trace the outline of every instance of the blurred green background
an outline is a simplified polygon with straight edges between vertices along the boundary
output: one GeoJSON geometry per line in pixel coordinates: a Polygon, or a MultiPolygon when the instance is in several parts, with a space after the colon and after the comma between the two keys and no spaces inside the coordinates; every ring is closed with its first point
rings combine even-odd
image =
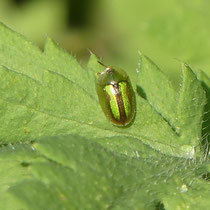
{"type": "Polygon", "coordinates": [[[74,55],[82,62],[87,61],[89,54],[88,48],[102,58],[107,65],[117,65],[131,72],[133,78],[138,64],[138,51],[140,51],[148,56],[170,77],[176,82],[179,81],[180,67],[180,60],[187,62],[195,68],[203,70],[210,75],[210,6],[210,1],[206,0],[122,0],[16,0],[0,0],[0,21],[4,23],[13,29],[23,34],[43,49],[45,37],[49,36],[74,55]]]}

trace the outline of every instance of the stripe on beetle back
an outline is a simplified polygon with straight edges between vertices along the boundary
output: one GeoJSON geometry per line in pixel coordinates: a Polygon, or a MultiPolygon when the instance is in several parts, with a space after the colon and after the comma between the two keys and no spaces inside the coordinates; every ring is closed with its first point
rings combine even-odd
{"type": "Polygon", "coordinates": [[[122,96],[122,101],[123,99],[124,106],[126,117],[128,117],[131,112],[131,105],[130,101],[128,97],[128,86],[126,82],[121,82],[119,83],[120,87],[122,96]]]}
{"type": "Polygon", "coordinates": [[[116,88],[112,85],[108,85],[106,86],[105,87],[106,93],[107,93],[109,97],[108,99],[110,106],[110,108],[114,118],[117,120],[120,120],[120,111],[118,105],[118,101],[116,96],[118,91],[116,91],[116,88]]]}
{"type": "Polygon", "coordinates": [[[128,91],[127,89],[128,87],[126,82],[121,82],[118,84],[111,84],[106,86],[105,89],[106,92],[109,97],[107,98],[109,102],[111,111],[113,116],[116,119],[114,120],[119,120],[123,122],[127,120],[126,119],[129,115],[131,111],[131,105],[129,101],[128,95],[128,91]]]}

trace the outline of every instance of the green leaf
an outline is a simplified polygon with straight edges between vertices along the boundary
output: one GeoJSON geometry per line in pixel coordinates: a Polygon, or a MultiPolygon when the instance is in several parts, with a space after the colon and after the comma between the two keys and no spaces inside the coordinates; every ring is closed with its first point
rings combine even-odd
{"type": "MultiPolygon", "coordinates": [[[[116,1],[103,1],[103,6],[105,15],[104,19],[105,24],[109,24],[110,28],[116,30],[110,30],[111,44],[110,51],[117,52],[110,55],[108,60],[115,63],[118,62],[118,65],[127,66],[132,69],[135,68],[138,60],[137,51],[139,49],[150,56],[161,68],[165,72],[175,80],[177,80],[179,72],[177,71],[178,63],[173,58],[185,61],[198,68],[204,69],[208,76],[210,75],[209,65],[210,65],[209,59],[210,55],[209,49],[210,45],[209,37],[210,29],[208,26],[210,3],[207,1],[201,1],[197,0],[191,1],[174,1],[162,0],[154,2],[153,0],[133,0],[132,4],[128,1],[114,0],[116,1]],[[119,34],[123,34],[123,39],[119,39],[119,34]],[[194,32],[198,30],[198,34],[194,32]]],[[[100,32],[106,33],[108,29],[101,24],[100,32]]]]}
{"type": "MultiPolygon", "coordinates": [[[[196,177],[197,171],[202,175],[200,168],[190,160],[188,161],[176,158],[152,158],[147,160],[141,159],[131,159],[126,156],[116,154],[105,149],[97,143],[87,139],[76,136],[63,136],[59,137],[53,137],[43,138],[33,145],[35,155],[30,157],[28,155],[27,167],[22,166],[23,172],[28,175],[9,184],[4,193],[4,199],[5,210],[10,209],[11,206],[16,206],[27,209],[45,209],[46,207],[52,209],[105,209],[109,208],[118,209],[153,209],[158,206],[163,206],[167,209],[175,209],[179,208],[186,209],[197,209],[200,205],[204,210],[209,204],[209,199],[207,182],[200,177],[196,177]]],[[[0,164],[5,158],[9,159],[11,151],[6,151],[5,157],[0,159],[0,164]]],[[[20,153],[15,145],[13,152],[18,157],[20,157],[20,153]]],[[[13,161],[13,165],[16,166],[20,164],[18,161],[13,161]]],[[[9,180],[9,177],[4,177],[3,181],[9,180]]]]}
{"type": "Polygon", "coordinates": [[[43,43],[46,34],[56,35],[57,37],[65,30],[66,26],[65,22],[67,19],[67,14],[66,12],[68,9],[67,3],[59,1],[50,1],[46,0],[42,1],[37,1],[17,2],[4,0],[0,0],[0,19],[18,31],[29,37],[39,43],[43,43]]]}
{"type": "MultiPolygon", "coordinates": [[[[166,142],[170,142],[170,146],[178,147],[184,156],[193,157],[197,151],[198,155],[200,148],[200,144],[202,140],[202,125],[203,121],[204,107],[206,104],[206,93],[203,88],[201,83],[191,69],[187,64],[183,64],[183,79],[182,84],[180,90],[175,90],[170,82],[166,77],[154,63],[149,59],[141,54],[140,69],[137,84],[137,91],[141,96],[143,92],[143,96],[158,114],[162,116],[162,120],[168,123],[168,127],[173,131],[174,135],[170,134],[169,132],[166,142]],[[173,136],[176,135],[176,140],[173,136]]],[[[165,139],[161,139],[162,143],[165,139]]],[[[161,122],[161,118],[159,122],[161,122]]]]}
{"type": "MultiPolygon", "coordinates": [[[[101,68],[97,61],[98,58],[92,55],[86,71],[77,63],[76,59],[60,48],[56,46],[54,42],[49,39],[47,40],[44,53],[28,42],[22,37],[7,29],[2,25],[0,29],[2,32],[4,41],[1,45],[2,51],[0,61],[3,66],[0,70],[2,80],[0,86],[0,91],[2,98],[0,102],[2,118],[1,135],[1,139],[6,142],[30,141],[41,136],[58,135],[63,134],[79,133],[87,138],[99,138],[120,137],[120,139],[127,138],[135,138],[136,142],[135,154],[142,150],[139,141],[162,153],[175,156],[188,157],[192,158],[194,155],[194,149],[198,144],[201,137],[199,133],[199,126],[192,138],[187,138],[188,133],[187,129],[183,129],[186,137],[180,136],[179,130],[187,123],[183,120],[190,119],[190,114],[196,112],[198,116],[194,124],[201,126],[203,102],[199,106],[191,104],[194,110],[190,110],[183,119],[176,119],[181,118],[185,108],[185,103],[176,111],[177,96],[179,93],[175,90],[167,79],[152,62],[145,57],[142,57],[140,77],[140,86],[146,94],[147,100],[137,96],[137,111],[136,118],[133,125],[127,129],[123,129],[112,126],[105,118],[97,99],[94,87],[95,79],[93,74],[101,68]],[[15,59],[8,55],[11,50],[14,54],[15,59]],[[13,135],[8,135],[8,130],[12,131],[13,135]],[[23,57],[26,53],[28,57],[23,57]],[[33,66],[32,70],[29,66],[33,66]]],[[[188,98],[189,103],[195,98],[195,102],[205,100],[205,95],[198,95],[203,91],[199,81],[195,77],[194,86],[200,90],[188,98]]],[[[191,89],[182,90],[183,94],[188,95],[191,89]]],[[[187,83],[189,74],[186,74],[183,84],[187,83]]],[[[126,153],[128,149],[124,148],[121,152],[126,153]]],[[[180,96],[180,101],[186,96],[180,96]]],[[[107,145],[103,140],[102,143],[107,145]]]]}
{"type": "Polygon", "coordinates": [[[137,90],[141,96],[143,93],[143,97],[154,107],[155,107],[156,111],[162,115],[162,116],[172,126],[174,126],[173,129],[176,130],[176,114],[174,111],[177,104],[178,93],[168,79],[161,71],[148,57],[141,55],[140,56],[140,67],[137,82],[137,90]]]}
{"type": "Polygon", "coordinates": [[[199,150],[200,145],[202,137],[202,123],[204,111],[204,107],[206,104],[206,93],[203,89],[200,81],[197,80],[196,76],[192,71],[190,67],[186,64],[183,64],[183,80],[178,103],[178,107],[177,112],[178,116],[178,120],[177,120],[179,125],[181,137],[186,144],[194,145],[199,150]]]}
{"type": "Polygon", "coordinates": [[[18,203],[14,205],[14,203],[8,195],[7,192],[11,186],[16,185],[16,183],[24,179],[27,179],[31,177],[30,171],[28,171],[28,166],[35,161],[39,161],[40,162],[44,159],[38,155],[34,150],[31,145],[9,145],[7,146],[2,146],[0,150],[0,172],[1,176],[0,187],[0,208],[3,209],[8,209],[21,208],[18,203]]]}
{"type": "Polygon", "coordinates": [[[95,73],[103,70],[96,56],[92,54],[86,68],[79,65],[75,58],[59,47],[52,40],[48,39],[43,52],[24,38],[0,24],[0,123],[0,162],[1,166],[0,199],[0,209],[60,209],[153,209],[157,208],[161,209],[198,209],[200,205],[204,210],[209,204],[208,182],[209,170],[206,146],[201,147],[202,155],[199,145],[203,138],[203,110],[209,103],[209,98],[206,100],[208,79],[201,74],[195,75],[188,65],[183,65],[183,80],[180,90],[176,90],[167,78],[151,60],[142,55],[140,68],[138,73],[136,99],[137,113],[133,124],[126,128],[119,128],[112,125],[105,117],[98,102],[95,91],[95,73]]]}

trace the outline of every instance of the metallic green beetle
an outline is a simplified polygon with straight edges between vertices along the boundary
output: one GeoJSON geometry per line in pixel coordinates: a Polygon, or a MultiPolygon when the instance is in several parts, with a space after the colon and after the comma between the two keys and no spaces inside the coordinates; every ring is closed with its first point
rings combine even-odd
{"type": "Polygon", "coordinates": [[[126,126],[130,124],[134,118],[135,114],[136,107],[135,94],[132,87],[130,80],[128,76],[124,70],[118,68],[106,66],[100,62],[98,62],[102,65],[106,67],[104,71],[100,73],[97,73],[96,86],[96,90],[98,95],[99,101],[103,111],[106,116],[114,125],[119,126],[126,126]]]}

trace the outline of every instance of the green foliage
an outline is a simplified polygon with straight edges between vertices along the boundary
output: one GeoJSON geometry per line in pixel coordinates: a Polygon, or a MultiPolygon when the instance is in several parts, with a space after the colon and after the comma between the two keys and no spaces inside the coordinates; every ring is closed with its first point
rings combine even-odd
{"type": "Polygon", "coordinates": [[[1,24],[0,29],[0,123],[0,136],[1,142],[0,155],[1,173],[0,192],[0,209],[137,209],[206,209],[210,205],[208,187],[209,165],[207,161],[208,143],[208,132],[204,127],[203,119],[210,119],[207,110],[209,106],[209,78],[201,72],[196,73],[186,64],[182,64],[183,78],[180,90],[175,89],[168,79],[154,63],[144,55],[140,55],[140,65],[138,72],[136,97],[137,103],[137,111],[134,123],[128,128],[119,128],[112,125],[105,117],[97,100],[95,89],[95,73],[103,70],[102,66],[97,62],[98,58],[92,54],[86,68],[81,67],[77,60],[55,44],[52,40],[48,39],[43,52],[23,37],[1,24]],[[204,139],[205,143],[201,144],[204,139]]]}
{"type": "Polygon", "coordinates": [[[43,40],[46,34],[54,35],[55,33],[59,34],[64,31],[66,27],[67,11],[66,12],[67,5],[67,1],[62,1],[52,0],[54,1],[46,0],[30,0],[26,1],[4,0],[0,0],[0,20],[10,26],[14,29],[26,35],[40,44],[43,43],[43,40]]]}
{"type": "MultiPolygon", "coordinates": [[[[137,50],[140,50],[148,54],[158,62],[161,67],[170,74],[178,76],[177,67],[179,63],[173,59],[179,59],[190,63],[196,67],[204,70],[210,76],[209,64],[210,50],[209,52],[210,44],[209,38],[210,30],[209,23],[210,13],[208,12],[210,8],[210,2],[202,0],[185,1],[175,0],[170,1],[166,0],[161,0],[157,1],[151,0],[133,0],[132,3],[128,0],[115,0],[111,1],[103,1],[103,7],[106,13],[107,21],[112,23],[112,30],[111,34],[117,45],[111,46],[117,51],[118,59],[118,63],[123,66],[128,66],[134,68],[137,61],[137,50]]],[[[110,60],[116,64],[116,56],[113,54],[110,60]]]]}

